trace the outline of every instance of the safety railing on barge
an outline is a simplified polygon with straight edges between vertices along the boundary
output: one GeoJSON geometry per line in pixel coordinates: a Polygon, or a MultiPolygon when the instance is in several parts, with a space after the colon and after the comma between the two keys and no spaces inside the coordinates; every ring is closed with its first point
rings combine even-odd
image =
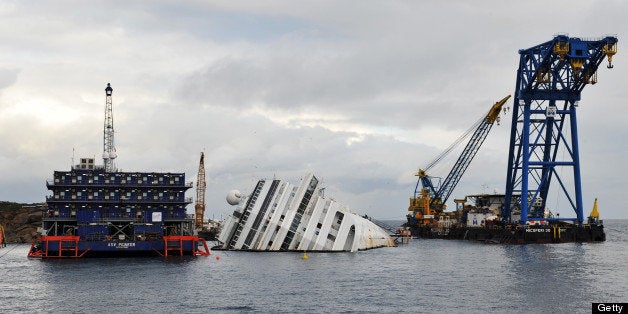
{"type": "MultiPolygon", "coordinates": [[[[85,256],[90,250],[89,248],[83,251],[79,251],[79,246],[80,236],[44,236],[33,242],[27,256],[35,258],[80,258],[85,256]],[[52,243],[53,249],[51,250],[51,245],[52,243]]],[[[155,250],[158,255],[162,256],[177,255],[182,256],[189,251],[194,256],[209,256],[210,252],[205,239],[194,236],[163,236],[164,247],[163,252],[155,250]]]]}
{"type": "Polygon", "coordinates": [[[38,241],[33,242],[29,251],[28,257],[53,258],[79,258],[84,256],[89,250],[89,249],[79,253],[78,243],[81,237],[77,236],[44,236],[38,241]],[[57,244],[58,246],[56,251],[49,250],[51,244],[57,244]]]}
{"type": "Polygon", "coordinates": [[[205,240],[196,236],[163,236],[164,246],[164,252],[163,256],[169,256],[169,251],[174,251],[177,255],[182,256],[184,255],[184,244],[191,243],[192,251],[192,255],[195,256],[201,255],[202,256],[209,256],[210,252],[205,240]],[[198,250],[198,246],[199,242],[203,245],[204,250],[198,250]]]}

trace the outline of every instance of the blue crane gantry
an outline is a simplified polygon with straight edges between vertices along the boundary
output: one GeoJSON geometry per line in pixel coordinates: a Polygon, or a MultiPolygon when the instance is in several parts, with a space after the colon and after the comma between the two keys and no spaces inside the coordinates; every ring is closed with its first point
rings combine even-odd
{"type": "Polygon", "coordinates": [[[575,212],[576,218],[561,218],[561,220],[573,220],[579,224],[584,223],[576,115],[576,110],[584,86],[597,83],[597,69],[605,57],[609,58],[608,68],[612,68],[612,56],[617,52],[617,38],[613,36],[595,40],[587,40],[559,34],[552,40],[530,48],[520,50],[520,63],[517,75],[513,109],[505,200],[500,217],[506,222],[518,222],[512,220],[513,212],[520,210],[519,223],[526,225],[528,218],[543,218],[551,182],[556,181],[559,185],[557,189],[564,197],[575,212]],[[566,152],[559,157],[559,148],[566,152]],[[563,171],[570,167],[572,171],[563,171]]]}

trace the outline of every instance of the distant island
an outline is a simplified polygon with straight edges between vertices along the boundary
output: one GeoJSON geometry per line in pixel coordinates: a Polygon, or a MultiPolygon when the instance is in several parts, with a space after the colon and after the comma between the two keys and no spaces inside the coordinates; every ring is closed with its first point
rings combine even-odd
{"type": "Polygon", "coordinates": [[[6,239],[6,243],[30,243],[39,236],[37,229],[42,226],[42,209],[46,207],[45,203],[24,204],[4,201],[0,201],[0,225],[4,227],[6,239]]]}

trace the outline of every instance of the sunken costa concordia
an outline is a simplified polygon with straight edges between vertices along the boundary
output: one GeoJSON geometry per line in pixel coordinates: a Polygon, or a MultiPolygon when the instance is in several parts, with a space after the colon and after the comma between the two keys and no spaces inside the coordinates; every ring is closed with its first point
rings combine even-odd
{"type": "Polygon", "coordinates": [[[250,195],[245,197],[237,190],[229,191],[226,202],[237,207],[228,218],[218,239],[223,243],[217,249],[232,250],[263,251],[306,251],[323,252],[346,251],[352,252],[382,247],[394,246],[395,242],[387,232],[373,222],[352,212],[345,206],[323,195],[323,189],[318,178],[312,174],[307,174],[301,181],[300,185],[296,186],[284,180],[259,180],[250,195]]]}

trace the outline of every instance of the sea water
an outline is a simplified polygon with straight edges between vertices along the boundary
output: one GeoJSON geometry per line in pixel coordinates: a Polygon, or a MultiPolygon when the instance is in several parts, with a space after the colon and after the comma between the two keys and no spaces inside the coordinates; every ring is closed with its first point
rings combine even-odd
{"type": "Polygon", "coordinates": [[[584,243],[501,245],[452,240],[414,239],[409,244],[352,253],[308,253],[309,259],[302,259],[303,253],[264,253],[213,251],[210,257],[113,258],[66,260],[43,260],[26,258],[29,245],[10,245],[0,250],[0,313],[23,312],[123,313],[138,312],[144,313],[285,312],[405,312],[422,313],[515,312],[538,313],[544,312],[591,313],[591,302],[628,302],[628,220],[606,220],[607,241],[602,243],[584,243]]]}

